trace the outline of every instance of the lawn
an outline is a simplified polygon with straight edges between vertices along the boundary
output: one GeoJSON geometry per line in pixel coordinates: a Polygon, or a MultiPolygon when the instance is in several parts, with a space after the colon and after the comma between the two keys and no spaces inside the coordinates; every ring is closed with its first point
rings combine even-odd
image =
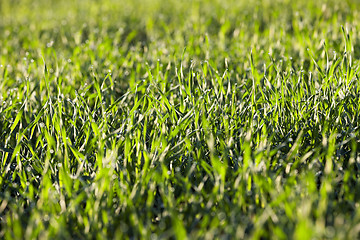
{"type": "Polygon", "coordinates": [[[150,239],[355,239],[360,238],[360,72],[360,6],[357,0],[336,1],[242,0],[173,0],[95,1],[18,0],[0,2],[0,239],[150,239]]]}

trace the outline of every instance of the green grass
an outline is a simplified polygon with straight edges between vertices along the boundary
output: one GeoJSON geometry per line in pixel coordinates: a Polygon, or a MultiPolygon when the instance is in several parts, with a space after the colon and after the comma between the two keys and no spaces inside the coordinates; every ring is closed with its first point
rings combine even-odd
{"type": "Polygon", "coordinates": [[[148,238],[253,239],[355,239],[360,237],[360,132],[360,91],[359,77],[360,37],[360,8],[357,0],[339,1],[234,1],[206,0],[164,1],[156,0],[114,1],[41,1],[20,0],[0,2],[0,239],[67,239],[148,238]]]}

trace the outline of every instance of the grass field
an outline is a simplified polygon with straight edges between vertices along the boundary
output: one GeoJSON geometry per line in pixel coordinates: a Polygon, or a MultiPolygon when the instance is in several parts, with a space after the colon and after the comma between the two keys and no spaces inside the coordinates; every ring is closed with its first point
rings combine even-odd
{"type": "Polygon", "coordinates": [[[360,42],[360,5],[358,0],[336,1],[310,1],[266,0],[244,1],[196,0],[72,1],[19,0],[0,2],[0,238],[11,239],[127,239],[215,239],[353,239],[360,238],[360,93],[359,74],[360,42]]]}

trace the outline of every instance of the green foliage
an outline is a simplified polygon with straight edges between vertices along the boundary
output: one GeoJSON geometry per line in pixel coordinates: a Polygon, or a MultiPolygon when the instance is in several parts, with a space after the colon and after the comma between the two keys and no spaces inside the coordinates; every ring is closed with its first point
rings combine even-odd
{"type": "Polygon", "coordinates": [[[360,9],[356,1],[291,1],[279,0],[233,1],[206,0],[82,1],[42,1],[18,0],[0,2],[0,237],[8,239],[58,238],[62,239],[155,238],[189,238],[322,239],[327,238],[354,239],[359,237],[360,204],[359,111],[360,9]]]}

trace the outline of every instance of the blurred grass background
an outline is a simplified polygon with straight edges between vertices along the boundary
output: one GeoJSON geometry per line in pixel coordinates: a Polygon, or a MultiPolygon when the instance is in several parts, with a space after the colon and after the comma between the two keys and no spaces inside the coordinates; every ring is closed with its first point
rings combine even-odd
{"type": "MultiPolygon", "coordinates": [[[[225,68],[224,59],[228,60],[231,69],[241,73],[248,68],[247,54],[251,51],[256,51],[255,57],[259,59],[267,58],[269,53],[276,58],[291,57],[294,65],[299,67],[309,60],[307,52],[308,47],[316,56],[322,57],[323,44],[325,41],[330,53],[341,51],[344,47],[341,31],[342,24],[351,31],[356,58],[360,56],[359,34],[357,20],[358,16],[357,1],[303,1],[295,3],[291,1],[273,1],[257,0],[250,3],[246,1],[191,1],[187,0],[182,2],[153,0],[135,1],[68,1],[1,1],[0,39],[2,46],[1,63],[14,64],[24,58],[27,52],[47,58],[49,54],[48,46],[52,47],[60,58],[69,59],[80,48],[89,49],[88,56],[95,55],[94,63],[106,62],[109,68],[117,69],[120,55],[132,50],[137,51],[145,61],[152,62],[158,59],[168,62],[180,57],[186,46],[185,60],[210,61],[221,70],[225,68]]],[[[261,60],[255,61],[261,66],[261,60]]]]}

